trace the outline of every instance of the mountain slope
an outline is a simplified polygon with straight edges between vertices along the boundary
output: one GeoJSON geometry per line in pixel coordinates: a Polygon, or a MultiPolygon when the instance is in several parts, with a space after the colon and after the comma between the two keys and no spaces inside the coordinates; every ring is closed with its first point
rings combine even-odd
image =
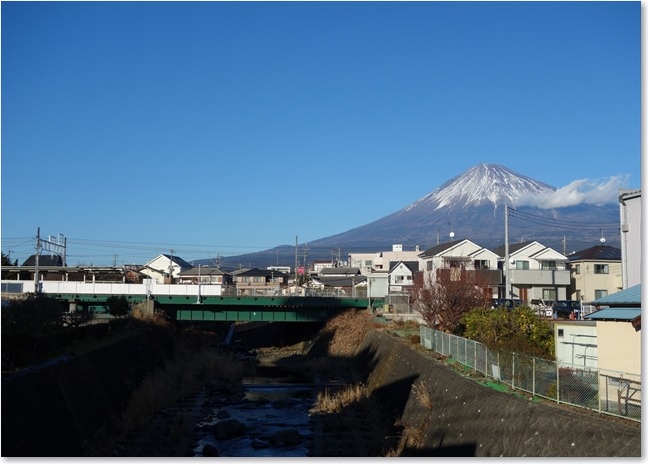
{"type": "MultiPolygon", "coordinates": [[[[387,216],[362,226],[308,243],[308,261],[332,258],[332,249],[342,249],[342,259],[350,252],[371,252],[391,249],[392,244],[402,244],[405,250],[413,250],[417,245],[421,251],[446,241],[467,238],[489,249],[493,249],[505,243],[505,205],[512,207],[509,216],[509,244],[521,241],[536,240],[559,251],[568,253],[598,244],[601,234],[607,235],[607,245],[620,247],[618,204],[572,206],[563,208],[543,209],[520,205],[530,197],[553,193],[557,188],[521,175],[497,164],[480,164],[446,182],[438,188],[415,202],[387,216]]],[[[276,249],[227,260],[249,263],[259,267],[275,264],[278,254],[276,249]]],[[[281,264],[294,266],[294,247],[282,246],[281,264]]]]}

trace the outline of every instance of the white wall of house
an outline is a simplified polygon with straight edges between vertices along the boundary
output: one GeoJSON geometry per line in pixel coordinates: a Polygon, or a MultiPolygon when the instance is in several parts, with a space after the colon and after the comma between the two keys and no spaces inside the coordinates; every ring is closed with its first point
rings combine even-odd
{"type": "Polygon", "coordinates": [[[527,246],[508,255],[511,262],[510,269],[525,269],[524,262],[528,263],[528,270],[541,270],[544,263],[556,261],[556,270],[566,270],[567,257],[550,248],[545,246],[538,242],[533,242],[527,246]]]}
{"type": "Polygon", "coordinates": [[[367,292],[369,298],[384,298],[389,292],[389,273],[385,271],[371,272],[367,277],[367,292]]]}
{"type": "Polygon", "coordinates": [[[620,190],[620,220],[622,236],[621,240],[622,262],[622,271],[623,277],[622,284],[624,290],[641,283],[641,259],[642,255],[641,238],[641,222],[642,218],[641,209],[641,190],[620,190]]]}
{"type": "Polygon", "coordinates": [[[442,269],[450,267],[450,263],[455,260],[465,263],[465,268],[472,268],[473,260],[470,256],[484,249],[483,248],[469,240],[463,240],[455,245],[440,252],[435,256],[424,259],[424,266],[420,268],[430,271],[438,269],[442,269]]]}
{"type": "Polygon", "coordinates": [[[422,262],[418,256],[421,252],[418,247],[410,251],[402,250],[402,245],[394,244],[391,251],[385,251],[370,253],[349,253],[348,260],[350,267],[356,267],[360,269],[362,275],[368,275],[371,269],[388,271],[390,262],[407,261],[412,261],[419,262],[420,266],[422,262]]]}
{"type": "Polygon", "coordinates": [[[413,284],[413,273],[404,263],[400,262],[389,274],[389,286],[391,291],[403,291],[409,287],[413,284]]]}
{"type": "Polygon", "coordinates": [[[596,322],[592,321],[555,321],[554,326],[555,354],[557,362],[562,365],[572,365],[579,368],[598,368],[598,346],[596,322]]]}
{"type": "Polygon", "coordinates": [[[497,269],[498,260],[499,258],[497,254],[485,248],[480,248],[479,250],[471,254],[470,257],[473,262],[473,267],[476,268],[485,262],[488,267],[485,269],[489,269],[493,270],[497,269]]]}

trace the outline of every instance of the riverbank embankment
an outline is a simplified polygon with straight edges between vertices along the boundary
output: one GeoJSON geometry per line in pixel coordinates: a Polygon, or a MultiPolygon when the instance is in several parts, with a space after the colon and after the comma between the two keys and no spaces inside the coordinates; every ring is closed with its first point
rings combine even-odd
{"type": "Polygon", "coordinates": [[[539,403],[523,397],[497,391],[459,374],[424,350],[416,350],[389,334],[374,330],[368,334],[356,355],[357,364],[374,399],[386,415],[385,420],[398,421],[404,430],[409,430],[413,439],[400,455],[409,456],[462,456],[547,457],[551,456],[570,457],[641,456],[641,424],[624,424],[588,411],[579,412],[539,403]]]}

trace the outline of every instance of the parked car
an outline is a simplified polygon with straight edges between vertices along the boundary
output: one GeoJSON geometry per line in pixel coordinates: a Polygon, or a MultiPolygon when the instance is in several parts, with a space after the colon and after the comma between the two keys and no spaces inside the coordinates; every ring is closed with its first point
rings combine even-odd
{"type": "Polygon", "coordinates": [[[552,317],[553,313],[553,309],[552,308],[554,301],[545,300],[541,299],[532,299],[530,302],[530,307],[535,311],[538,316],[552,317]]]}
{"type": "Polygon", "coordinates": [[[491,309],[499,308],[500,307],[504,307],[508,309],[511,309],[515,307],[523,305],[523,302],[519,299],[492,299],[491,309]]]}
{"type": "Polygon", "coordinates": [[[570,318],[571,313],[574,313],[574,318],[577,319],[579,318],[579,314],[581,307],[581,302],[574,300],[558,300],[553,303],[552,307],[553,317],[556,318],[564,317],[565,318],[570,318]]]}

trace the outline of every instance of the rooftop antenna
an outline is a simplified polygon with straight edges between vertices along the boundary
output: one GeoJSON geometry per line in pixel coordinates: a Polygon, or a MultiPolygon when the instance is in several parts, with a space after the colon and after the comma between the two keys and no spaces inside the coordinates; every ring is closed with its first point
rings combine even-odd
{"type": "Polygon", "coordinates": [[[606,240],[604,236],[603,235],[602,229],[600,229],[601,233],[600,243],[601,241],[601,243],[605,243],[606,240]]]}
{"type": "Polygon", "coordinates": [[[449,222],[450,227],[451,231],[450,230],[449,236],[451,239],[454,238],[455,234],[453,229],[453,225],[452,222],[449,222]]]}

